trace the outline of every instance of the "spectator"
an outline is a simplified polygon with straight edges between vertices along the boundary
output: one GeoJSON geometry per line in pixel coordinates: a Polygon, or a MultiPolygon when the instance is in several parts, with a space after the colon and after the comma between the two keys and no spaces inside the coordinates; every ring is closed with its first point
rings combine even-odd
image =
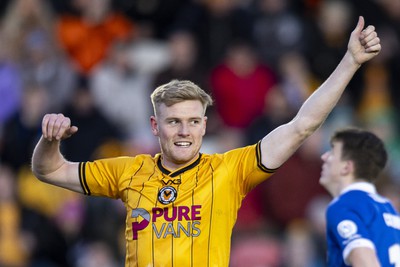
{"type": "Polygon", "coordinates": [[[68,63],[56,42],[55,37],[54,25],[56,18],[52,8],[47,0],[19,0],[9,2],[8,6],[8,10],[2,21],[2,25],[1,29],[4,43],[4,48],[7,53],[7,57],[19,67],[21,74],[21,80],[28,83],[33,81],[42,85],[48,92],[52,100],[49,104],[49,108],[55,112],[59,112],[70,96],[75,78],[72,68],[68,63]]]}
{"type": "Polygon", "coordinates": [[[5,44],[5,48],[8,49],[7,53],[13,61],[19,62],[25,55],[20,52],[24,51],[25,43],[29,34],[36,31],[44,31],[49,38],[54,38],[54,25],[55,17],[52,9],[46,0],[17,0],[8,2],[7,9],[1,23],[1,32],[4,39],[2,40],[5,44]]]}
{"type": "Polygon", "coordinates": [[[225,126],[241,129],[245,129],[257,118],[262,115],[266,96],[276,82],[275,73],[267,66],[259,62],[250,45],[244,42],[239,42],[231,44],[223,61],[212,70],[210,78],[211,91],[215,100],[216,110],[225,126]]]}
{"type": "Polygon", "coordinates": [[[155,87],[161,84],[163,84],[175,79],[191,80],[203,88],[206,88],[206,71],[199,63],[199,52],[195,37],[191,32],[185,31],[176,31],[169,35],[167,40],[170,54],[170,61],[166,68],[157,73],[154,80],[155,87]]]}
{"type": "Polygon", "coordinates": [[[74,140],[71,139],[66,142],[62,148],[64,154],[71,158],[78,160],[84,158],[89,158],[93,159],[96,158],[96,152],[100,146],[120,139],[121,135],[120,131],[117,129],[111,121],[106,119],[96,106],[91,92],[89,86],[88,78],[81,76],[78,84],[74,92],[73,99],[67,106],[64,111],[68,115],[75,120],[80,129],[81,137],[74,140]]]}
{"type": "MultiPolygon", "coordinates": [[[[0,141],[2,134],[2,129],[5,123],[20,107],[22,92],[21,74],[16,64],[8,57],[5,46],[0,33],[0,141]]],[[[0,149],[1,151],[1,144],[0,149]]]]}
{"type": "Polygon", "coordinates": [[[47,91],[52,101],[49,104],[49,110],[56,112],[60,112],[71,98],[73,89],[76,83],[76,73],[69,61],[61,51],[55,45],[52,35],[40,30],[35,30],[27,34],[23,44],[23,49],[21,53],[22,57],[19,61],[23,80],[28,81],[34,81],[41,84],[47,91]]]}
{"type": "Polygon", "coordinates": [[[134,35],[134,24],[124,15],[113,10],[111,4],[110,0],[73,0],[72,4],[76,9],[79,15],[74,15],[65,13],[60,15],[57,26],[57,34],[61,45],[68,55],[79,73],[84,75],[88,75],[98,63],[104,60],[114,42],[118,40],[126,40],[130,38],[134,35]]]}
{"type": "Polygon", "coordinates": [[[24,85],[23,93],[21,101],[21,108],[9,119],[5,123],[3,131],[3,145],[0,151],[0,157],[4,163],[9,164],[16,172],[22,166],[30,164],[31,157],[29,156],[30,152],[33,148],[34,144],[40,137],[41,124],[40,119],[46,111],[48,113],[48,94],[45,88],[40,84],[32,82],[24,85]]]}
{"type": "Polygon", "coordinates": [[[150,129],[148,122],[148,118],[152,112],[150,100],[148,96],[152,83],[152,75],[147,73],[141,73],[136,67],[131,59],[130,55],[132,47],[124,43],[119,43],[114,46],[108,59],[104,62],[93,72],[89,86],[92,94],[94,103],[98,109],[109,121],[118,126],[122,135],[121,139],[131,146],[133,150],[145,152],[151,152],[157,144],[155,138],[149,138],[147,134],[150,129]]]}
{"type": "Polygon", "coordinates": [[[284,266],[289,267],[324,267],[325,260],[318,257],[319,256],[317,250],[316,243],[314,243],[313,235],[313,231],[307,221],[301,220],[293,220],[288,226],[285,232],[284,241],[284,250],[283,254],[284,262],[284,266]]]}
{"type": "Polygon", "coordinates": [[[28,260],[28,248],[22,232],[22,219],[21,208],[18,202],[16,191],[16,176],[14,171],[6,165],[0,163],[0,239],[0,266],[20,267],[27,266],[28,260]]]}
{"type": "Polygon", "coordinates": [[[283,55],[290,51],[301,53],[305,52],[308,44],[308,38],[304,38],[307,33],[305,23],[291,8],[290,3],[292,1],[284,0],[255,0],[253,8],[254,20],[252,27],[252,36],[254,40],[255,46],[262,62],[269,65],[274,69],[278,69],[278,63],[283,55]]]}
{"type": "Polygon", "coordinates": [[[309,36],[310,40],[307,57],[310,62],[311,69],[319,80],[324,80],[329,74],[331,69],[339,62],[341,55],[346,48],[347,43],[346,38],[351,30],[353,6],[350,2],[339,0],[329,0],[325,1],[321,1],[313,21],[313,29],[311,29],[313,34],[309,36]]]}
{"type": "Polygon", "coordinates": [[[195,34],[199,49],[199,58],[205,68],[210,69],[223,60],[223,56],[231,43],[237,40],[251,40],[251,27],[252,23],[251,14],[245,9],[239,6],[236,1],[226,0],[201,0],[199,1],[191,1],[177,14],[177,18],[173,27],[174,30],[182,30],[191,32],[195,34]]]}

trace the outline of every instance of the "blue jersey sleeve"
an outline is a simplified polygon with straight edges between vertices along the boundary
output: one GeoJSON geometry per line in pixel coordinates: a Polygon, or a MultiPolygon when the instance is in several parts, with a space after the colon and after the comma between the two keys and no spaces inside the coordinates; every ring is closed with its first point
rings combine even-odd
{"type": "Polygon", "coordinates": [[[328,252],[328,266],[348,266],[346,259],[353,249],[360,247],[367,247],[375,250],[382,266],[400,266],[400,218],[390,202],[386,199],[374,194],[370,194],[360,191],[351,191],[332,202],[327,211],[327,230],[328,252]]]}
{"type": "Polygon", "coordinates": [[[375,247],[371,239],[368,221],[369,221],[370,214],[366,213],[363,214],[353,208],[352,205],[334,205],[329,208],[327,215],[328,228],[332,241],[338,251],[337,252],[336,258],[341,257],[345,263],[347,257],[354,248],[359,247],[367,247],[375,249],[375,247]]]}

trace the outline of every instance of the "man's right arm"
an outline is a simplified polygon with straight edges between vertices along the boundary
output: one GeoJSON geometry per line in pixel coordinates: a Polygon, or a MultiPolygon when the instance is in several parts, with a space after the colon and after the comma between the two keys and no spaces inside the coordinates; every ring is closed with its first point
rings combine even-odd
{"type": "Polygon", "coordinates": [[[42,123],[42,136],[34,150],[32,158],[32,170],[34,175],[40,180],[44,182],[68,189],[76,192],[83,193],[83,191],[79,179],[79,172],[78,167],[79,163],[67,161],[60,152],[60,144],[61,140],[68,138],[77,132],[78,128],[74,126],[70,127],[70,119],[60,114],[48,114],[44,116],[42,123]]]}

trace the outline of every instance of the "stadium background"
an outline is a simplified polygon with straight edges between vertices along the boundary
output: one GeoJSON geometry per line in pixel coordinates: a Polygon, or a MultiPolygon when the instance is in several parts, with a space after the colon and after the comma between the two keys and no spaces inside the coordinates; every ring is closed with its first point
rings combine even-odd
{"type": "Polygon", "coordinates": [[[330,198],[318,183],[321,163],[320,156],[328,147],[329,134],[337,127],[355,125],[370,129],[384,139],[390,154],[390,161],[378,185],[379,192],[392,199],[399,209],[400,165],[399,115],[400,35],[400,0],[394,0],[161,0],[72,0],[68,1],[44,0],[9,0],[0,2],[0,266],[14,267],[25,266],[55,267],[84,266],[110,267],[123,265],[125,209],[119,201],[99,198],[89,198],[38,182],[31,174],[29,167],[32,150],[40,135],[41,117],[48,112],[64,112],[79,129],[78,134],[63,143],[62,151],[68,159],[75,161],[92,160],[97,158],[140,153],[157,153],[157,140],[151,135],[148,117],[152,113],[149,95],[157,85],[175,78],[193,80],[213,95],[216,104],[208,112],[209,119],[208,134],[204,141],[203,152],[213,153],[256,142],[276,126],[289,120],[307,96],[329,75],[344,53],[349,35],[356,23],[358,15],[363,15],[368,23],[376,26],[383,48],[379,56],[362,67],[349,85],[340,102],[326,122],[273,177],[251,192],[243,204],[233,236],[231,266],[321,267],[325,262],[324,211],[330,198]]]}

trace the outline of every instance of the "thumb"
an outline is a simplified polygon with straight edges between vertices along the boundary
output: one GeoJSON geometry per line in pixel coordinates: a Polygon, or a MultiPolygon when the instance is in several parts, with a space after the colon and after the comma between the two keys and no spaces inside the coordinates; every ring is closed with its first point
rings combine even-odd
{"type": "Polygon", "coordinates": [[[71,126],[69,129],[69,134],[72,135],[76,133],[78,131],[78,127],[76,126],[71,126]]]}
{"type": "Polygon", "coordinates": [[[71,126],[69,130],[71,134],[73,134],[77,132],[78,131],[78,127],[76,126],[71,126]]]}
{"type": "Polygon", "coordinates": [[[365,25],[365,22],[363,16],[359,16],[358,22],[355,29],[354,28],[354,32],[355,32],[359,34],[360,34],[363,29],[365,25]]]}
{"type": "Polygon", "coordinates": [[[64,139],[68,138],[70,137],[78,131],[78,127],[74,126],[72,126],[68,129],[67,129],[63,137],[61,138],[64,139]]]}

